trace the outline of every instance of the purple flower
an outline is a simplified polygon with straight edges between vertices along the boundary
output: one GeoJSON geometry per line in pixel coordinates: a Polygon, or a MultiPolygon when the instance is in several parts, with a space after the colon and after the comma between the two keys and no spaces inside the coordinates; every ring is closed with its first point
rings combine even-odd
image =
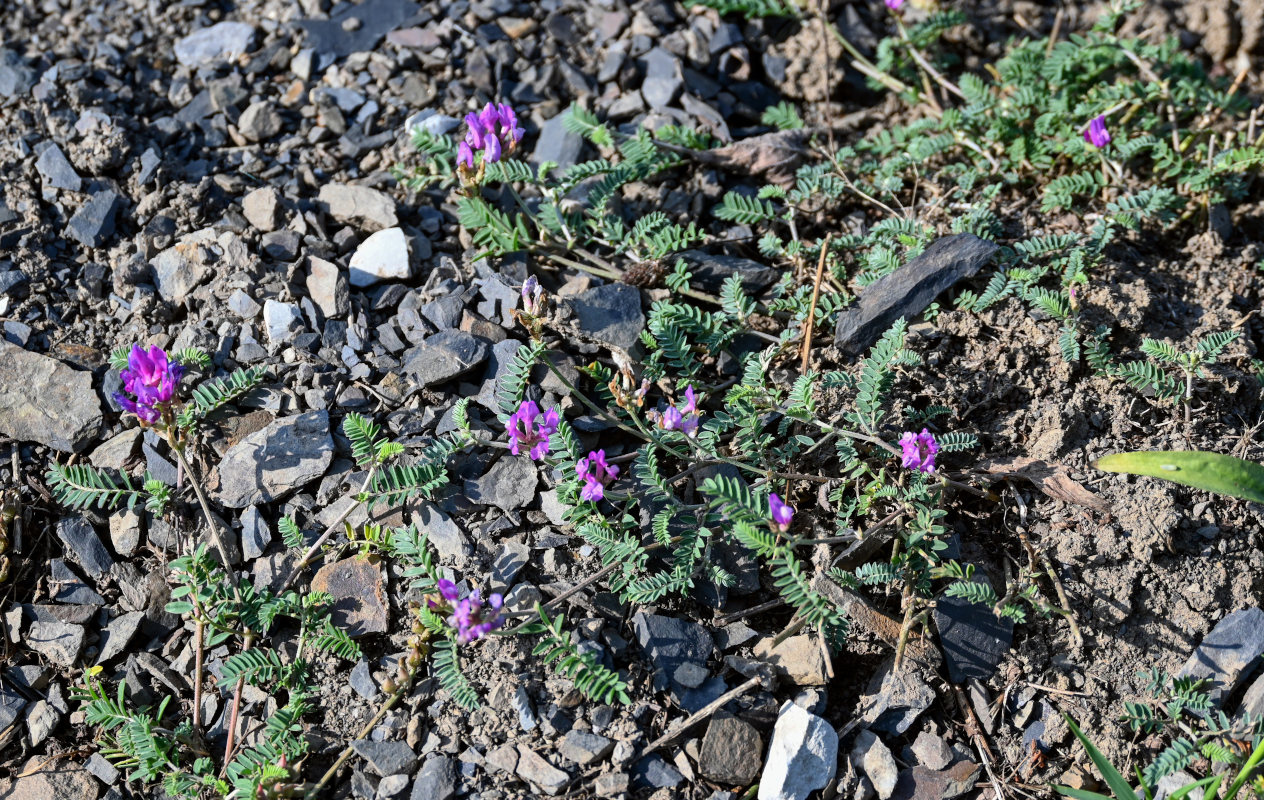
{"type": "Polygon", "coordinates": [[[923,472],[932,473],[935,469],[935,457],[941,447],[925,427],[919,435],[909,431],[904,434],[899,441],[902,451],[902,466],[923,472]]]}
{"type": "Polygon", "coordinates": [[[170,411],[175,400],[176,389],[184,370],[183,366],[171,360],[166,352],[154,344],[146,351],[134,344],[128,360],[128,367],[122,371],[120,376],[123,381],[126,394],[116,393],[114,397],[121,407],[134,414],[146,424],[156,424],[166,411],[170,411]]]}
{"type": "Polygon", "coordinates": [[[524,310],[529,314],[535,315],[542,310],[543,288],[540,286],[536,277],[533,275],[527,278],[522,288],[521,292],[524,310]]]}
{"type": "Polygon", "coordinates": [[[697,399],[692,386],[690,384],[685,391],[686,404],[680,407],[672,405],[660,412],[651,412],[647,415],[654,420],[665,430],[678,430],[690,437],[695,436],[700,425],[700,415],[697,409],[697,399]]]}
{"type": "Polygon", "coordinates": [[[885,4],[889,9],[893,10],[899,10],[903,4],[903,0],[885,0],[885,4]]]}
{"type": "Polygon", "coordinates": [[[471,112],[465,116],[465,121],[467,125],[468,129],[465,140],[473,150],[481,150],[484,146],[485,140],[490,133],[482,123],[478,114],[471,112]]]}
{"type": "Polygon", "coordinates": [[[490,594],[484,606],[480,591],[476,589],[467,597],[458,601],[453,608],[453,612],[447,619],[448,624],[457,630],[457,640],[459,644],[466,644],[500,627],[504,622],[499,616],[503,603],[503,596],[498,593],[490,594]]]}
{"type": "Polygon", "coordinates": [[[459,167],[464,167],[472,171],[475,166],[474,153],[469,142],[463,141],[458,146],[458,152],[457,163],[459,167]]]}
{"type": "Polygon", "coordinates": [[[1091,121],[1087,129],[1084,133],[1084,137],[1086,141],[1095,147],[1102,148],[1111,141],[1111,136],[1105,126],[1105,116],[1098,116],[1091,121]]]}
{"type": "Polygon", "coordinates": [[[586,501],[593,502],[601,500],[604,496],[604,488],[615,481],[619,473],[618,467],[607,463],[604,450],[598,450],[589,452],[588,457],[578,460],[575,473],[584,481],[584,486],[581,492],[581,498],[586,501]]]}
{"type": "Polygon", "coordinates": [[[549,436],[557,430],[559,419],[556,409],[552,408],[542,415],[536,403],[525,399],[517,411],[511,415],[507,425],[510,451],[517,456],[524,445],[530,447],[529,455],[532,460],[539,460],[549,451],[549,436]]]}
{"type": "Polygon", "coordinates": [[[519,126],[516,114],[512,108],[507,104],[501,104],[497,107],[498,117],[501,128],[500,132],[503,138],[507,138],[509,142],[516,145],[521,139],[526,130],[519,126]]]}
{"type": "Polygon", "coordinates": [[[781,532],[787,531],[795,513],[793,507],[783,502],[777,494],[773,493],[769,497],[769,502],[771,514],[771,520],[774,527],[781,532]]]}
{"type": "Polygon", "coordinates": [[[500,160],[502,155],[502,146],[501,141],[497,136],[489,135],[486,139],[484,150],[484,161],[487,163],[494,163],[500,160]]]}

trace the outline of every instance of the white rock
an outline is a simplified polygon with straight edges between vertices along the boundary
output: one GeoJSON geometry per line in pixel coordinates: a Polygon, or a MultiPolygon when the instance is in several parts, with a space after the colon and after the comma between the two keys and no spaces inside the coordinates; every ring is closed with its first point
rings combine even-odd
{"type": "Polygon", "coordinates": [[[264,302],[263,310],[267,336],[269,344],[275,347],[290,340],[294,334],[302,328],[303,324],[302,312],[297,305],[269,299],[264,302]]]}
{"type": "Polygon", "coordinates": [[[837,768],[838,736],[833,727],[823,719],[806,711],[788,700],[782,707],[775,725],[767,757],[759,783],[758,800],[804,800],[810,793],[827,785],[835,776],[837,768]]]}
{"type": "Polygon", "coordinates": [[[225,21],[197,31],[176,42],[174,52],[178,61],[186,66],[195,67],[229,61],[248,50],[254,37],[254,28],[246,23],[225,21]]]}
{"type": "Polygon", "coordinates": [[[350,283],[356,287],[366,287],[383,280],[403,280],[409,278],[411,274],[408,243],[404,232],[396,227],[377,232],[368,237],[357,249],[350,259],[349,270],[350,283]]]}
{"type": "Polygon", "coordinates": [[[363,186],[331,183],[322,186],[319,193],[318,201],[338,222],[355,225],[364,230],[372,232],[394,227],[398,224],[394,199],[382,192],[363,186]]]}
{"type": "Polygon", "coordinates": [[[411,137],[419,130],[424,131],[436,136],[440,136],[449,133],[461,124],[461,119],[439,113],[432,109],[425,109],[414,114],[407,119],[404,126],[405,133],[411,137]]]}

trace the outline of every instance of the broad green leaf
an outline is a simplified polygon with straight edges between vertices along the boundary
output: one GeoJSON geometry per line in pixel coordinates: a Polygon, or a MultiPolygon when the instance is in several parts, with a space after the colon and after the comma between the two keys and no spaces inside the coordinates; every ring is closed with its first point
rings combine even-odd
{"type": "Polygon", "coordinates": [[[1100,470],[1157,477],[1193,487],[1264,504],[1264,466],[1227,455],[1198,451],[1143,451],[1111,454],[1098,460],[1094,466],[1100,470]]]}

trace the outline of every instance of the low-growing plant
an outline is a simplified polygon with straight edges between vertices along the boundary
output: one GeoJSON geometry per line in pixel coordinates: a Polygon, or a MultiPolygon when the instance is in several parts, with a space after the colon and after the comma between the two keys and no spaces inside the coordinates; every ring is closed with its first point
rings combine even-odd
{"type": "Polygon", "coordinates": [[[1250,797],[1264,795],[1264,779],[1255,773],[1264,756],[1264,719],[1247,716],[1234,720],[1214,706],[1207,680],[1189,677],[1174,678],[1156,669],[1142,674],[1147,683],[1148,700],[1142,703],[1125,702],[1124,721],[1138,734],[1162,736],[1170,742],[1149,764],[1136,770],[1136,787],[1114,767],[1070,717],[1066,717],[1069,726],[1110,789],[1111,795],[1064,786],[1055,787],[1060,794],[1080,800],[1144,800],[1155,796],[1160,781],[1182,771],[1193,770],[1196,764],[1210,765],[1209,774],[1197,777],[1174,789],[1165,796],[1177,800],[1199,791],[1203,800],[1234,800],[1246,790],[1250,797]]]}

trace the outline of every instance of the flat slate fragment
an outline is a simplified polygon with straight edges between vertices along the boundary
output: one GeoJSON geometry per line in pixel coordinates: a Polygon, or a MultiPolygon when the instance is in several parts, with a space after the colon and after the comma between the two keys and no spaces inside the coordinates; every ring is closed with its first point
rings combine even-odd
{"type": "Polygon", "coordinates": [[[955,597],[944,597],[937,602],[934,617],[950,680],[957,684],[964,684],[970,677],[985,681],[993,674],[1010,647],[1013,631],[1013,621],[1007,618],[998,618],[990,608],[955,597]]]}
{"type": "Polygon", "coordinates": [[[840,314],[836,329],[836,344],[845,356],[854,357],[864,352],[893,324],[902,317],[912,317],[926,309],[940,293],[964,278],[973,277],[993,257],[999,246],[967,232],[938,239],[929,245],[923,253],[896,271],[879,279],[865,288],[856,302],[840,314]]]}
{"type": "Polygon", "coordinates": [[[1252,675],[1264,654],[1264,611],[1258,608],[1246,608],[1232,613],[1220,620],[1191,655],[1177,677],[1211,678],[1210,696],[1218,705],[1225,695],[1233,694],[1243,679],[1252,675]]]}

